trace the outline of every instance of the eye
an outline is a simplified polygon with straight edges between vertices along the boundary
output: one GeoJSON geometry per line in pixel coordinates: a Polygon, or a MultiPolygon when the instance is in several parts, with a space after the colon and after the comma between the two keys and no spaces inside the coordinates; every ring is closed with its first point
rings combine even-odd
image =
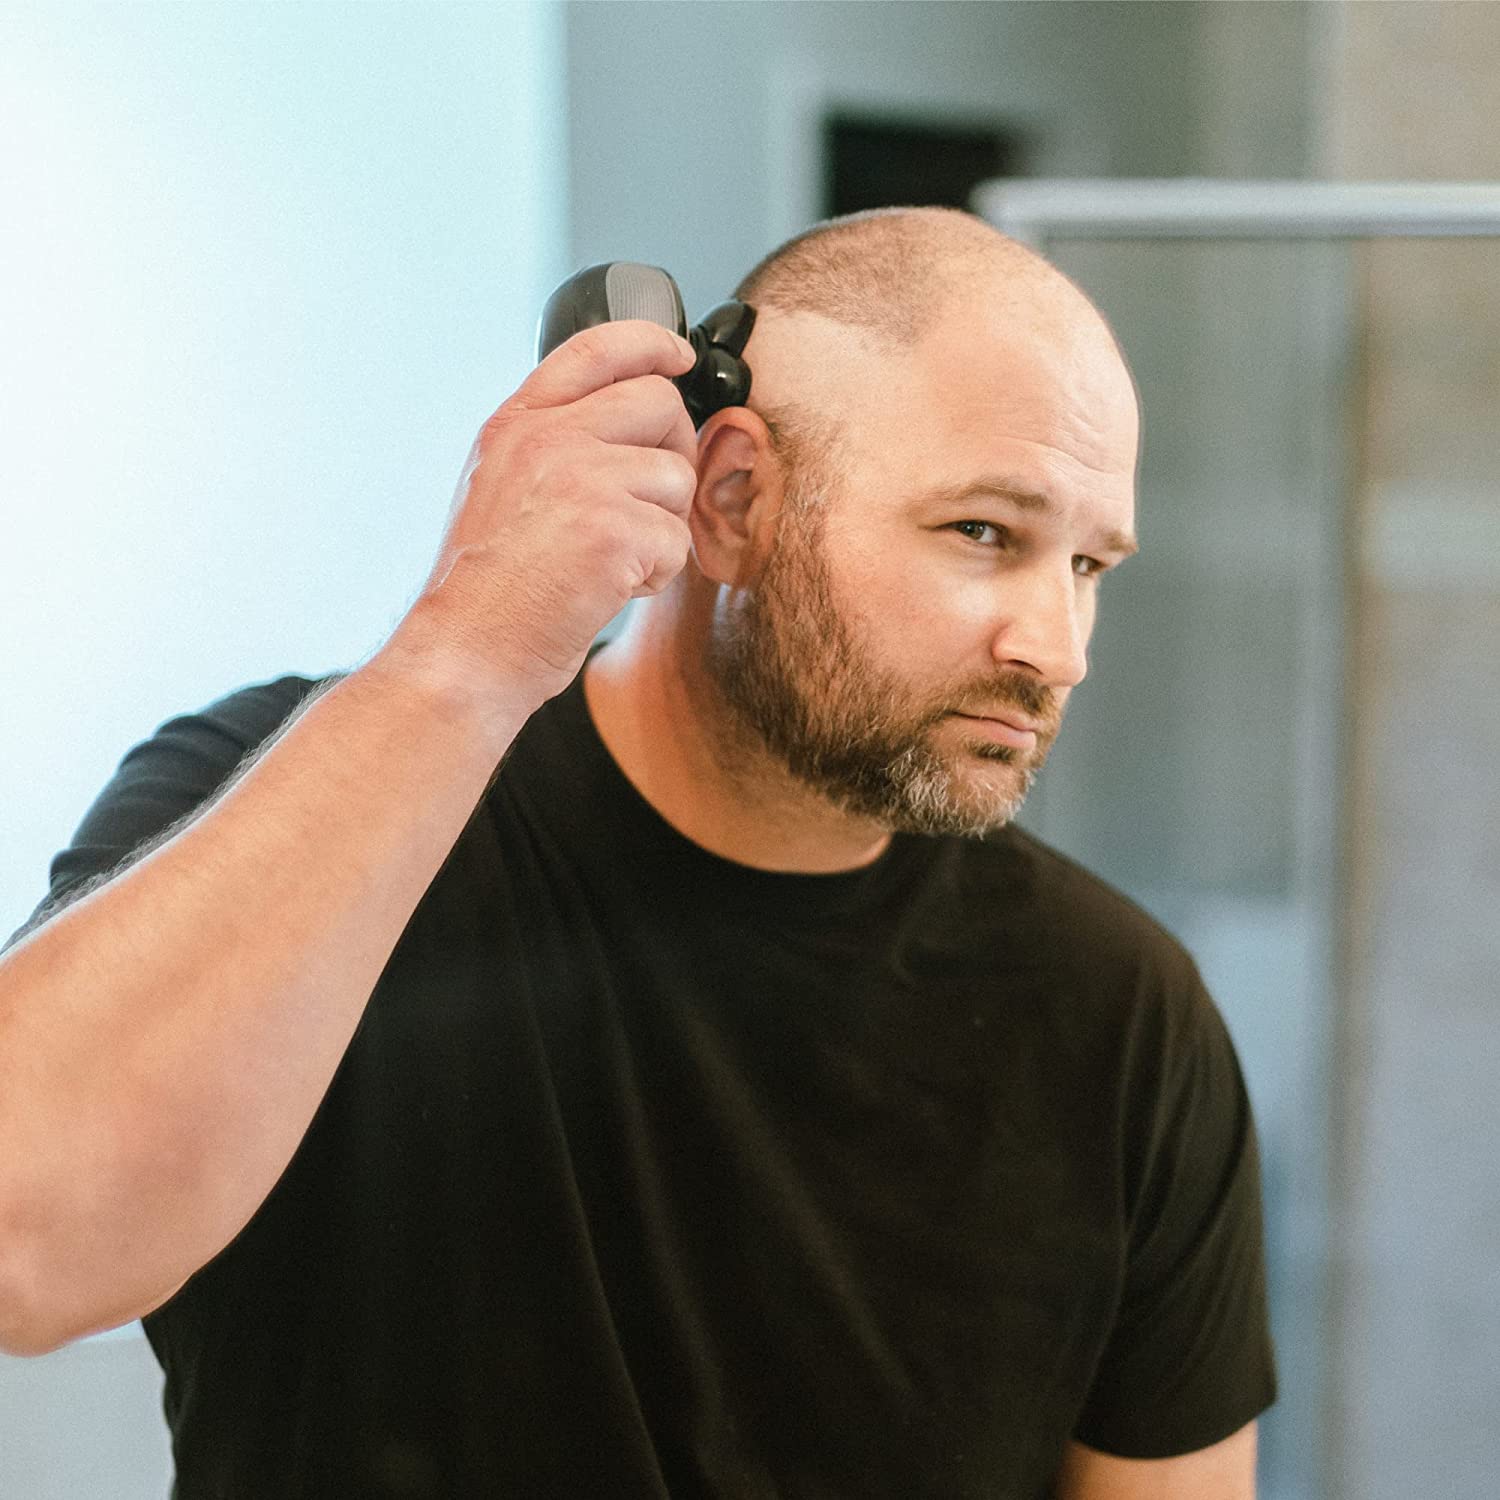
{"type": "Polygon", "coordinates": [[[1099,560],[1080,554],[1073,559],[1074,572],[1083,577],[1095,577],[1108,570],[1109,565],[1099,560]]]}
{"type": "Polygon", "coordinates": [[[975,520],[967,520],[952,524],[952,529],[970,540],[983,545],[995,545],[1003,541],[1006,536],[1004,529],[992,523],[975,520]],[[993,541],[985,541],[985,533],[991,534],[993,541]]]}

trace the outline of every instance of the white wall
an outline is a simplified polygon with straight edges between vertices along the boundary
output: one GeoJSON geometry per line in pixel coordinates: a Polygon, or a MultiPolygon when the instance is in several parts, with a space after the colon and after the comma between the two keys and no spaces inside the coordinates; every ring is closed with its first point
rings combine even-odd
{"type": "Polygon", "coordinates": [[[16,927],[43,892],[46,863],[127,747],[163,718],[256,677],[349,664],[380,641],[428,563],[473,431],[528,368],[537,308],[562,268],[561,26],[551,6],[333,5],[65,5],[0,9],[0,497],[6,524],[0,578],[0,930],[16,927]]]}
{"type": "Polygon", "coordinates": [[[1067,4],[968,3],[964,0],[723,0],[616,0],[566,9],[572,254],[578,264],[624,257],[664,265],[677,276],[693,317],[724,298],[760,255],[819,215],[815,133],[819,108],[829,101],[887,113],[1012,122],[1025,132],[1032,148],[1029,169],[1045,175],[1169,175],[1190,170],[1197,141],[1194,85],[1199,6],[1082,0],[1067,4]]]}
{"type": "MultiPolygon", "coordinates": [[[[128,747],[163,718],[255,678],[347,664],[376,645],[423,574],[474,429],[527,370],[537,309],[562,270],[562,28],[553,6],[393,4],[0,6],[0,723],[0,934],[17,926],[44,892],[47,862],[128,747]]],[[[88,1342],[36,1361],[0,1359],[0,1497],[28,1500],[139,1500],[166,1495],[168,1464],[154,1362],[139,1335],[88,1342]]]]}

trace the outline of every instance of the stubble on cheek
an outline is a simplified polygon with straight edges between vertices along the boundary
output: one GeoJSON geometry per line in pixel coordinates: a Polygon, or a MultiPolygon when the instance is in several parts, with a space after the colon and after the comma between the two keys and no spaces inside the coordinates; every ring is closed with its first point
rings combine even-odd
{"type": "MultiPolygon", "coordinates": [[[[984,834],[1009,822],[1021,805],[1053,736],[1046,732],[1029,752],[965,734],[955,715],[1010,704],[1043,721],[1057,713],[1044,691],[1020,674],[982,675],[982,680],[936,685],[907,669],[887,665],[892,636],[890,621],[871,622],[857,602],[838,598],[821,549],[818,523],[799,516],[782,537],[756,595],[725,616],[708,644],[709,670],[732,717],[795,776],[850,812],[876,820],[893,829],[921,833],[984,834]]],[[[923,624],[915,620],[907,630],[919,638],[923,624]]]]}

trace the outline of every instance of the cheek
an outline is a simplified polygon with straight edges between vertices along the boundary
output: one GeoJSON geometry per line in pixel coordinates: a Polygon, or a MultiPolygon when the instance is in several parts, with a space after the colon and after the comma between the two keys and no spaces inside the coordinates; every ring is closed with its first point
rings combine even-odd
{"type": "Polygon", "coordinates": [[[900,567],[884,567],[865,561],[841,569],[830,566],[829,583],[836,609],[852,635],[882,666],[897,667],[917,654],[923,634],[931,627],[930,604],[923,604],[928,594],[908,570],[900,567]]]}
{"type": "Polygon", "coordinates": [[[1098,583],[1088,586],[1088,598],[1082,603],[1080,615],[1083,637],[1086,644],[1091,640],[1098,613],[1098,583]]]}
{"type": "Polygon", "coordinates": [[[901,675],[925,679],[985,667],[994,630],[993,581],[955,578],[952,567],[941,567],[908,547],[890,566],[865,560],[840,566],[830,557],[829,582],[841,616],[848,622],[853,636],[868,648],[877,661],[901,675]]]}

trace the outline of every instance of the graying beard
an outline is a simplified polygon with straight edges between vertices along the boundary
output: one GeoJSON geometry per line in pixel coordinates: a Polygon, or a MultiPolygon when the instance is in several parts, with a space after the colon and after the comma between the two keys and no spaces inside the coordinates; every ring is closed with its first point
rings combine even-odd
{"type": "MultiPolygon", "coordinates": [[[[950,777],[922,746],[910,746],[888,764],[886,776],[890,793],[881,801],[878,815],[892,830],[916,834],[978,837],[998,830],[1012,820],[1035,780],[1034,768],[1025,769],[1019,794],[1006,803],[970,808],[958,807],[952,799],[950,777]]],[[[1014,757],[990,757],[1013,762],[1014,757]]]]}
{"type": "MultiPolygon", "coordinates": [[[[838,702],[837,680],[855,669],[847,640],[837,628],[831,641],[818,639],[819,624],[839,619],[822,574],[814,569],[800,580],[817,595],[810,609],[781,612],[783,638],[760,600],[751,605],[755,630],[741,617],[708,645],[720,694],[734,717],[796,778],[848,814],[871,819],[894,831],[933,835],[982,836],[1011,821],[1034,780],[1034,769],[1026,769],[1019,796],[978,809],[954,806],[949,775],[925,746],[910,743],[883,763],[871,757],[867,735],[861,725],[817,723],[815,704],[838,702]],[[767,675],[750,638],[759,633],[776,642],[776,670],[767,675]],[[805,692],[788,691],[787,662],[799,660],[808,678],[805,692]]],[[[884,721],[896,719],[899,705],[894,687],[882,685],[884,721]]],[[[992,747],[991,758],[1013,764],[1016,756],[1004,747],[992,747]]],[[[816,540],[795,521],[803,531],[799,544],[813,546],[816,540]]],[[[783,535],[778,545],[792,545],[792,538],[783,535]]]]}

